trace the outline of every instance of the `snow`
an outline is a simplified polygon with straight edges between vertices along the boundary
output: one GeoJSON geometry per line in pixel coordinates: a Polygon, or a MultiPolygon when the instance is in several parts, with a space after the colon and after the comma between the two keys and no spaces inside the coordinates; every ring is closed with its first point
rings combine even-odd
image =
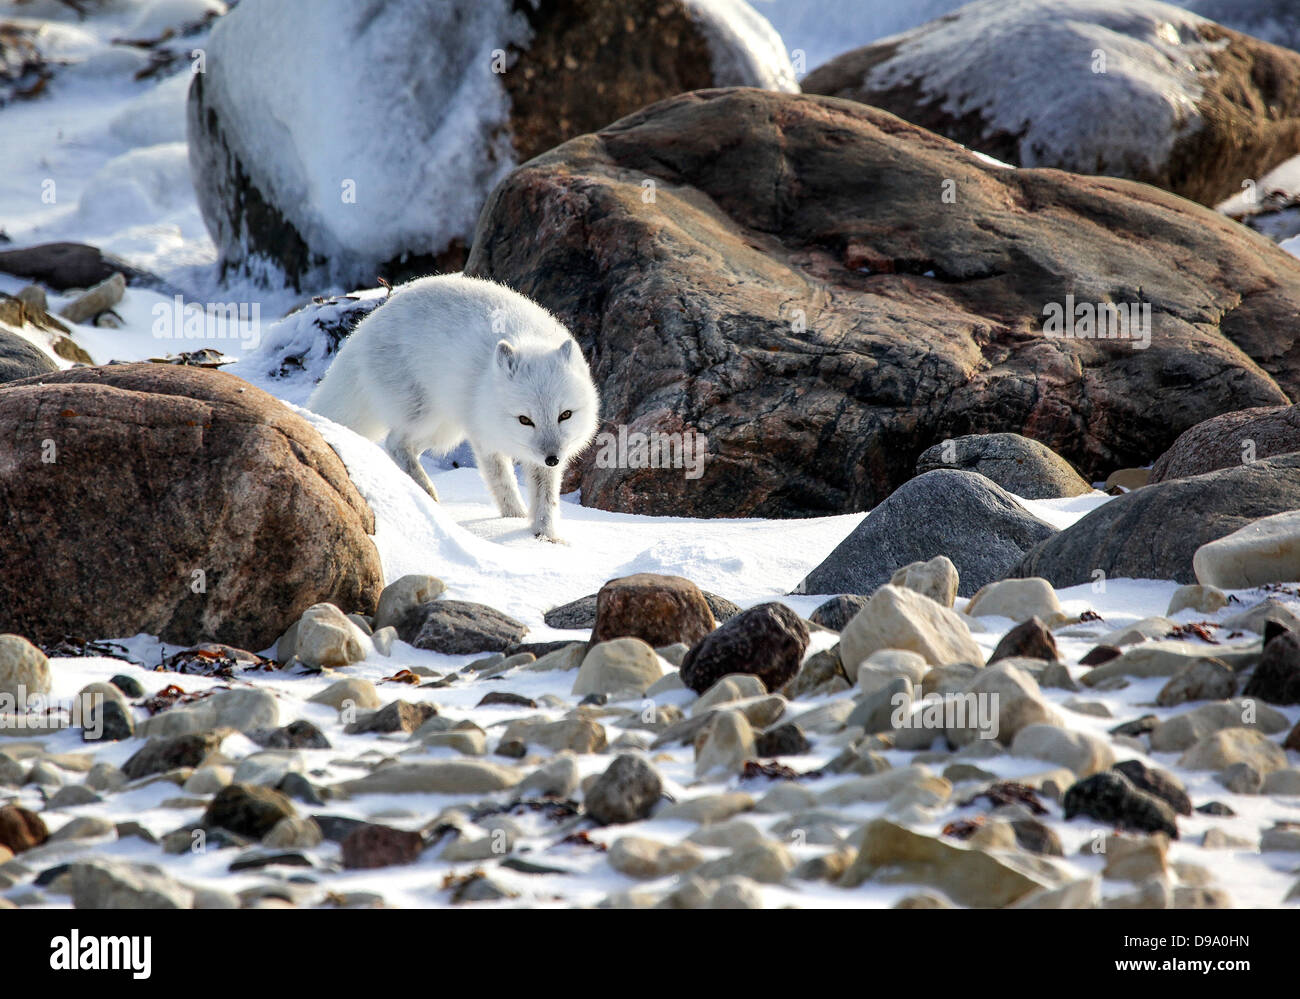
{"type": "Polygon", "coordinates": [[[799,92],[794,69],[789,60],[782,37],[751,5],[743,0],[686,0],[687,5],[704,29],[711,53],[713,77],[717,86],[757,86],[766,89],[795,93],[799,92]]]}

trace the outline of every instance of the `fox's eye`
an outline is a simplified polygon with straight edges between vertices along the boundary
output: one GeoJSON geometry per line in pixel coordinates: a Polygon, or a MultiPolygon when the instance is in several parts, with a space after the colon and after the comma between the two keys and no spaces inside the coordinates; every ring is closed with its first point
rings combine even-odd
{"type": "Polygon", "coordinates": [[[520,424],[529,427],[535,426],[534,425],[533,421],[525,415],[521,415],[518,417],[520,424]]]}
{"type": "Polygon", "coordinates": [[[565,410],[559,415],[558,420],[560,422],[570,419],[573,415],[571,410],[565,410]]]}

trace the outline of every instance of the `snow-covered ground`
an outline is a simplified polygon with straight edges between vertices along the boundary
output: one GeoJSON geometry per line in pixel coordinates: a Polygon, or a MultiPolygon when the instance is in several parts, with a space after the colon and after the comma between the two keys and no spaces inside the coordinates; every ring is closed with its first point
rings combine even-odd
{"type": "MultiPolygon", "coordinates": [[[[0,107],[0,224],[16,245],[64,239],[91,243],[157,275],[191,301],[257,304],[261,325],[221,328],[213,339],[178,342],[154,337],[155,308],[173,302],[168,292],[132,287],[119,307],[123,329],[75,327],[74,337],[97,362],[140,359],[211,346],[239,360],[229,369],[293,405],[302,406],[324,357],[297,378],[272,378],[280,357],[269,326],[304,298],[217,279],[214,252],[194,200],[183,139],[188,65],[168,78],[133,82],[146,56],[111,39],[151,35],[220,6],[215,0],[110,0],[108,13],[82,22],[54,0],[0,4],[0,18],[44,18],[42,46],[68,61],[40,98],[0,107]]],[[[448,584],[448,597],[488,603],[529,625],[529,641],[587,637],[585,632],[554,632],[541,621],[546,609],[595,591],[608,578],[639,571],[679,574],[744,606],[779,599],[806,616],[824,597],[784,595],[852,530],[864,514],[795,521],[709,520],[635,516],[584,508],[567,496],[561,512],[566,545],[539,544],[516,522],[499,519],[475,470],[425,458],[443,501],[434,505],[376,446],[307,413],[338,452],[376,513],[378,545],[387,581],[415,571],[435,574],[448,584]]],[[[1295,855],[1248,849],[1204,851],[1196,844],[1211,825],[1253,841],[1275,820],[1300,820],[1300,799],[1229,793],[1208,774],[1178,769],[1176,754],[1124,753],[1176,772],[1197,804],[1212,798],[1232,803],[1236,818],[1180,817],[1181,836],[1170,856],[1206,865],[1237,906],[1279,905],[1294,880],[1295,855]]],[[[487,691],[506,689],[544,704],[548,694],[572,706],[573,673],[513,671],[500,680],[468,675],[452,686],[429,690],[380,681],[405,668],[451,673],[478,657],[440,655],[399,644],[390,658],[374,654],[345,672],[375,681],[383,699],[430,700],[447,716],[471,720],[489,732],[489,746],[519,709],[477,705],[487,691]]],[[[282,724],[305,717],[326,730],[334,748],[301,751],[301,766],[319,786],[358,776],[357,761],[414,751],[422,758],[453,758],[452,749],[426,749],[399,736],[343,734],[332,709],[306,701],[334,678],[274,672],[252,681],[280,696],[282,724]]],[[[588,846],[556,844],[552,828],[536,816],[523,816],[517,850],[529,848],[540,862],[571,870],[572,876],[534,876],[499,870],[492,876],[520,896],[503,905],[586,905],[635,886],[588,846]]],[[[446,905],[445,874],[473,871],[475,863],[451,864],[429,849],[416,864],[375,871],[338,871],[336,844],[309,851],[321,866],[307,874],[321,891],[378,891],[390,905],[446,905]]],[[[1166,610],[1173,582],[1109,580],[1101,593],[1086,585],[1058,593],[1067,614],[1093,610],[1104,619],[1059,639],[1063,654],[1074,664],[1100,633],[1166,610]]],[[[199,692],[222,682],[150,670],[168,649],[146,635],[124,640],[141,667],[101,658],[53,659],[54,697],[66,704],[86,683],[129,672],[152,694],[171,683],[199,692]]],[[[138,822],[159,836],[199,817],[203,805],[164,781],[108,797],[106,802],[44,813],[52,829],[83,814],[138,822]]],[[[226,873],[232,852],[215,850],[162,857],[158,846],[132,838],[90,844],[96,853],[158,864],[183,881],[234,891],[275,878],[273,872],[226,873]]],[[[1076,694],[1043,691],[1074,729],[1101,735],[1120,721],[1151,713],[1163,718],[1189,709],[1150,706],[1164,680],[1149,678],[1115,690],[1077,695],[1104,705],[1110,718],[1080,714],[1061,707],[1076,694]]],[[[364,795],[316,810],[417,828],[457,799],[432,794],[364,795]]],[[[911,888],[870,883],[849,891],[813,881],[762,888],[767,905],[854,907],[891,904],[911,888]]],[[[758,797],[767,781],[695,780],[691,746],[658,751],[655,762],[677,800],[742,786],[758,797]]],[[[1096,830],[1093,822],[1064,823],[1055,809],[1050,823],[1065,843],[1064,868],[1082,874],[1100,872],[1102,858],[1078,852],[1096,830]]],[[[120,766],[141,743],[86,744],[70,729],[41,740],[43,752],[85,754],[120,766]]],[[[1099,493],[1077,499],[1024,502],[1033,513],[1063,528],[1108,498],[1099,493]]],[[[686,822],[652,819],[633,828],[595,830],[591,839],[606,844],[626,832],[677,841],[695,828],[686,822]]],[[[1042,762],[1002,754],[979,765],[1006,778],[1043,772],[1042,762]]],[[[824,764],[842,748],[833,737],[819,737],[811,754],[781,760],[801,772],[824,764]]],[[[840,808],[845,835],[886,805],[861,803],[840,808]]],[[[986,618],[975,638],[987,655],[1012,622],[986,618]]],[[[232,735],[221,749],[234,762],[258,749],[243,735],[232,735]]],[[[42,864],[87,851],[85,843],[42,847],[42,864]]],[[[582,776],[605,770],[612,752],[578,756],[582,776]]],[[[978,811],[949,804],[924,831],[978,811]]],[[[35,745],[32,740],[0,738],[0,751],[23,755],[35,745]]],[[[672,691],[657,698],[659,706],[690,704],[690,692],[672,691]]],[[[743,817],[765,830],[785,816],[750,813],[743,817]]],[[[41,808],[41,791],[29,784],[16,800],[41,808]]],[[[814,856],[827,847],[791,844],[796,860],[814,856]]],[[[823,705],[828,697],[792,703],[792,715],[823,705]]],[[[0,290],[13,293],[27,282],[0,275],[0,290]]],[[[1220,615],[1180,613],[1175,621],[1217,619],[1220,615]]],[[[891,16],[878,33],[911,27],[891,16]]],[[[1103,894],[1117,895],[1132,886],[1107,882],[1103,894]]],[[[781,27],[770,0],[755,4],[781,27]]],[[[820,632],[809,651],[827,646],[832,637],[820,632]]],[[[906,764],[911,754],[888,753],[894,765],[906,764]]],[[[178,44],[202,47],[202,31],[178,44]]],[[[66,897],[50,895],[43,904],[66,905],[66,897]]],[[[942,3],[911,5],[939,14],[942,3]]],[[[818,791],[847,778],[826,777],[818,791]]],[[[1294,725],[1300,709],[1281,710],[1294,725]]],[[[794,4],[777,1],[791,19],[794,4]]],[[[1246,605],[1262,594],[1240,593],[1246,605]]]]}

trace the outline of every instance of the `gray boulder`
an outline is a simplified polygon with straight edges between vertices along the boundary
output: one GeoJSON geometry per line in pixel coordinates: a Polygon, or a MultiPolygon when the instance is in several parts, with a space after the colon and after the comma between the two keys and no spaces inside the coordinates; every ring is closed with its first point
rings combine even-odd
{"type": "Polygon", "coordinates": [[[994,433],[959,436],[932,446],[921,454],[917,462],[917,476],[943,467],[979,473],[1010,492],[1030,500],[1076,496],[1091,492],[1092,488],[1065,459],[1041,443],[1014,433],[994,433]]]}

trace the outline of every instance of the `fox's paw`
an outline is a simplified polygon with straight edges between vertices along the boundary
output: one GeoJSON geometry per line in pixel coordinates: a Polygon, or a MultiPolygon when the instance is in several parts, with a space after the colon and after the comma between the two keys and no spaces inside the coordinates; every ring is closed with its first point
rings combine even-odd
{"type": "Polygon", "coordinates": [[[526,508],[521,504],[507,504],[500,508],[502,518],[524,518],[528,516],[526,508]]]}
{"type": "Polygon", "coordinates": [[[552,530],[537,530],[534,534],[535,539],[552,543],[567,545],[567,541],[552,530]]]}

